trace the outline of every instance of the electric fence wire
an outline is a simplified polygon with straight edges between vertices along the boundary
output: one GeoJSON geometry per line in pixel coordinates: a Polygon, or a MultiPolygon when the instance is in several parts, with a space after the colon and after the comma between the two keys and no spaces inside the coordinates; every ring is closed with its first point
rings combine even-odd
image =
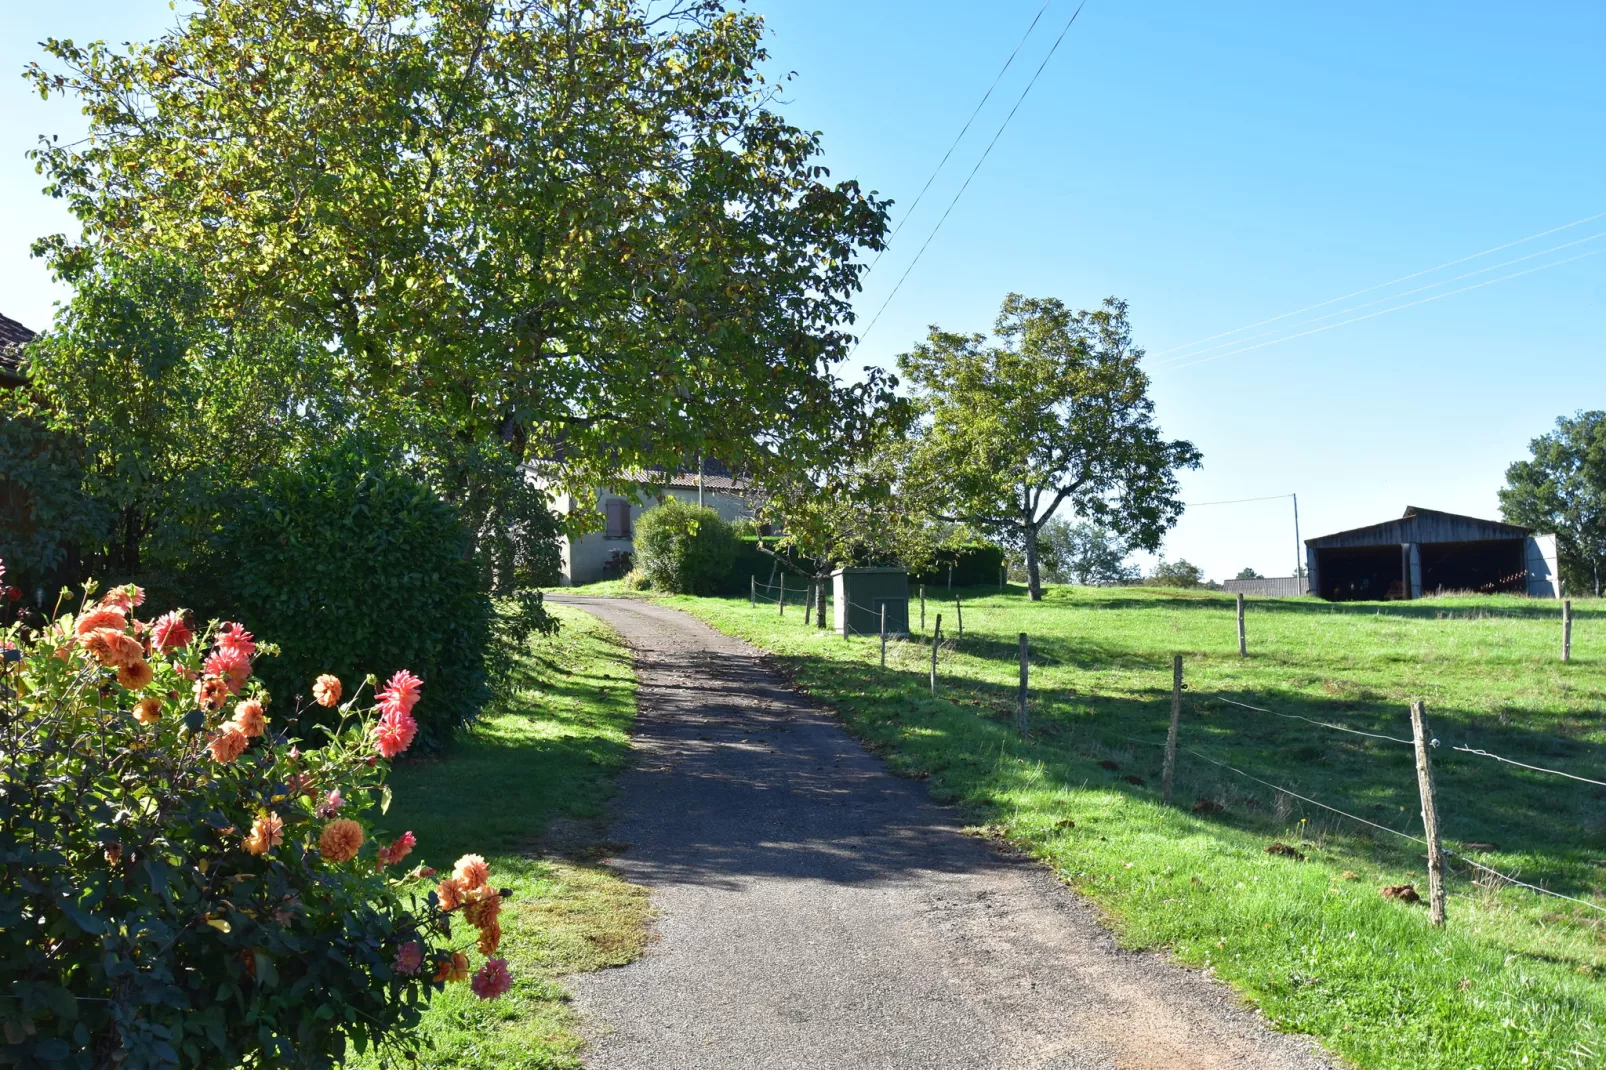
{"type": "Polygon", "coordinates": [[[1453,750],[1491,759],[1530,770],[1559,776],[1585,783],[1606,787],[1606,781],[1597,780],[1561,771],[1533,765],[1513,760],[1485,750],[1464,746],[1453,746],[1453,750]]]}
{"type": "Polygon", "coordinates": [[[1377,733],[1368,732],[1329,722],[1314,719],[1295,714],[1283,713],[1230,699],[1218,695],[1213,697],[1220,701],[1243,708],[1287,719],[1299,720],[1342,732],[1414,746],[1414,741],[1377,733]]]}
{"type": "Polygon", "coordinates": [[[866,270],[866,274],[873,271],[898,234],[913,216],[929,189],[952,155],[1011,66],[1043,15],[1054,0],[1045,0],[995,78],[982,97],[937,165],[928,177],[921,189],[874,259],[866,270]]]}
{"type": "Polygon", "coordinates": [[[1602,212],[1446,262],[1289,312],[1268,318],[1228,331],[1222,332],[1162,351],[1156,356],[1164,356],[1289,318],[1333,304],[1408,281],[1540,238],[1605,218],[1606,212],[1602,212]]]}
{"type": "MultiPolygon", "coordinates": [[[[1217,760],[1188,747],[1178,749],[1211,764],[1228,770],[1260,785],[1375,829],[1426,847],[1429,843],[1422,838],[1361,817],[1248,773],[1228,763],[1217,760]]],[[[1458,859],[1469,866],[1487,873],[1503,881],[1536,892],[1575,903],[1606,914],[1606,908],[1590,901],[1560,893],[1519,879],[1441,845],[1440,850],[1443,855],[1458,859]]],[[[1132,737],[1118,736],[1130,742],[1164,748],[1165,744],[1150,740],[1140,740],[1132,737]]]]}
{"type": "Polygon", "coordinates": [[[1083,0],[1076,8],[1010,111],[1006,116],[952,200],[918,251],[849,353],[850,358],[872,330],[914,269],[993,149],[1076,21],[1087,1],[1083,0]]]}

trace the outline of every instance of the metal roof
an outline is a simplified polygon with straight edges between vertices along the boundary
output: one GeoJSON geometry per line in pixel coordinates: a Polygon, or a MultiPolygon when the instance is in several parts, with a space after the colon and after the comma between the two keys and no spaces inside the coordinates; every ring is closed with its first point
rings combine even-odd
{"type": "Polygon", "coordinates": [[[1368,545],[1367,536],[1377,536],[1375,544],[1410,542],[1443,542],[1478,541],[1482,539],[1525,538],[1533,533],[1533,529],[1480,518],[1408,505],[1400,518],[1320,536],[1305,540],[1306,545],[1318,548],[1341,545],[1368,545]]]}

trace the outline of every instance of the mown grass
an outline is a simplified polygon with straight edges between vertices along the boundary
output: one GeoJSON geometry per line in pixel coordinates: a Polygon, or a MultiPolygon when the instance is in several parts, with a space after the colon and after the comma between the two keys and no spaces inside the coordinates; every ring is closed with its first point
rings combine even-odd
{"type": "Polygon", "coordinates": [[[628,654],[611,631],[587,614],[562,606],[548,606],[563,624],[557,637],[533,639],[521,664],[517,696],[492,710],[441,759],[404,763],[391,776],[395,802],[383,821],[392,831],[413,830],[422,862],[447,872],[460,855],[474,851],[488,858],[494,882],[515,892],[502,911],[504,938],[499,953],[508,959],[515,978],[514,990],[497,1002],[480,1002],[462,985],[452,985],[435,997],[425,1014],[419,1065],[430,1067],[496,1067],[547,1070],[578,1067],[581,1044],[560,976],[631,962],[643,949],[649,909],[645,890],[625,882],[605,867],[586,861],[585,847],[596,839],[615,776],[625,761],[635,708],[635,685],[628,654]]]}
{"type": "MultiPolygon", "coordinates": [[[[827,701],[902,774],[928,778],[933,794],[969,808],[978,822],[1028,848],[1101,905],[1129,946],[1169,948],[1179,960],[1211,969],[1256,1002],[1279,1027],[1313,1034],[1361,1067],[1467,1069],[1606,1066],[1606,913],[1485,880],[1459,860],[1452,869],[1448,927],[1432,929],[1425,909],[1381,898],[1380,887],[1413,882],[1425,895],[1424,860],[1416,845],[1301,802],[1251,776],[1409,834],[1422,831],[1411,747],[1233,707],[1227,699],[1409,740],[1408,702],[1427,701],[1443,827],[1452,849],[1525,880],[1606,907],[1606,790],[1451,750],[1458,743],[1603,780],[1606,769],[1606,605],[1576,602],[1572,665],[1559,664],[1559,606],[1516,598],[1441,598],[1406,604],[1331,605],[1313,600],[1249,600],[1250,658],[1238,658],[1232,599],[1203,592],[1054,588],[1035,606],[1018,590],[964,593],[964,640],[950,639],[941,653],[941,697],[927,695],[928,644],[894,643],[882,671],[875,642],[804,629],[800,610],[750,609],[745,599],[664,599],[772,652],[803,688],[827,701]],[[1159,785],[1173,652],[1186,657],[1182,746],[1249,776],[1182,753],[1173,807],[1160,805],[1159,785]],[[1031,737],[1021,742],[1013,729],[1017,634],[1032,636],[1031,737]],[[1274,840],[1296,848],[1305,861],[1265,853],[1274,840]]],[[[931,599],[927,619],[943,611],[945,636],[956,636],[955,605],[931,599]]]]}

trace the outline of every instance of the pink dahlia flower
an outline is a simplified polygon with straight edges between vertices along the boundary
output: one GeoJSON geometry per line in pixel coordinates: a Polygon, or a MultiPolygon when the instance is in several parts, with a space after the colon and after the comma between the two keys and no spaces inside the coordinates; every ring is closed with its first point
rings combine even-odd
{"type": "Polygon", "coordinates": [[[387,714],[395,712],[410,714],[420,695],[423,680],[406,670],[399,670],[389,679],[385,688],[377,693],[376,700],[381,711],[387,714]]]}
{"type": "Polygon", "coordinates": [[[494,1000],[499,998],[511,989],[512,979],[505,959],[493,958],[488,960],[474,976],[470,986],[477,996],[484,1000],[494,1000]]]}
{"type": "Polygon", "coordinates": [[[238,623],[224,623],[219,628],[215,641],[219,650],[236,652],[246,659],[253,658],[257,650],[253,635],[238,623]]]}
{"type": "Polygon", "coordinates": [[[374,729],[374,737],[380,752],[385,759],[392,759],[409,748],[417,732],[417,722],[410,714],[399,710],[384,712],[374,729]]]}
{"type": "Polygon", "coordinates": [[[165,653],[188,646],[194,639],[193,633],[185,623],[181,611],[172,611],[162,616],[155,621],[151,629],[151,641],[158,651],[165,653]]]}
{"type": "Polygon", "coordinates": [[[401,945],[394,960],[394,968],[397,973],[410,976],[417,974],[422,964],[423,958],[423,950],[420,942],[415,940],[401,945]]]}
{"type": "Polygon", "coordinates": [[[230,694],[237,694],[251,676],[251,663],[248,656],[235,649],[220,648],[205,659],[203,666],[206,673],[221,678],[226,684],[230,694]]]}

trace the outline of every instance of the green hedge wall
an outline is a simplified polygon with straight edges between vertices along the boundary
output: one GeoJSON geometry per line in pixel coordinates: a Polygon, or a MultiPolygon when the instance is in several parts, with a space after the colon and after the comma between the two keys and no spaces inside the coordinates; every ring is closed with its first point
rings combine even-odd
{"type": "Polygon", "coordinates": [[[941,554],[932,568],[922,573],[911,575],[910,582],[931,585],[948,584],[948,564],[953,563],[953,587],[996,586],[1005,556],[1004,550],[994,544],[978,542],[964,545],[955,552],[941,554]]]}

